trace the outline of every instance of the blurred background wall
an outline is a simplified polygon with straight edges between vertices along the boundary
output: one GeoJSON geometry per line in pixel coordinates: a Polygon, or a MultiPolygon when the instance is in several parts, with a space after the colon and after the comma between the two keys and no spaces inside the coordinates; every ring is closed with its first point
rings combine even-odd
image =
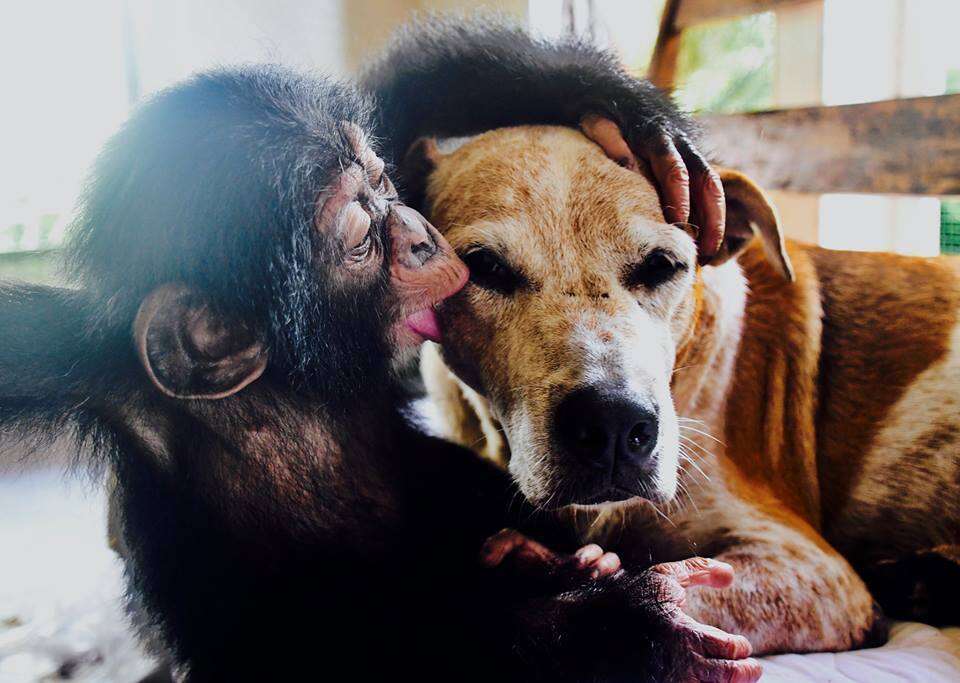
{"type": "MultiPolygon", "coordinates": [[[[0,83],[4,89],[0,113],[0,275],[48,280],[85,171],[97,150],[139,99],[198,70],[238,62],[278,61],[346,78],[383,46],[392,30],[420,12],[485,10],[502,13],[544,35],[577,34],[616,49],[631,72],[645,74],[665,7],[678,5],[683,31],[679,44],[675,83],[678,102],[694,112],[727,114],[820,105],[838,105],[960,91],[959,1],[931,0],[663,0],[285,0],[9,0],[0,5],[0,83]]],[[[796,237],[842,248],[889,249],[929,256],[960,237],[943,238],[943,226],[960,232],[960,205],[950,197],[854,193],[810,192],[774,187],[787,230],[796,237]]]]}

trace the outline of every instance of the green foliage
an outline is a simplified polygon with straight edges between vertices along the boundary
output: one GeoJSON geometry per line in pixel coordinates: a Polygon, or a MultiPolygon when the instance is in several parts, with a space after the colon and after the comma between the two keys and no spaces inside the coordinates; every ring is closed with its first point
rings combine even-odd
{"type": "Polygon", "coordinates": [[[49,284],[59,284],[58,270],[59,252],[55,251],[34,251],[28,252],[5,254],[0,254],[0,281],[9,279],[49,284]]]}
{"type": "Polygon", "coordinates": [[[947,71],[946,84],[946,93],[956,93],[960,92],[960,68],[952,68],[947,71]]]}
{"type": "Polygon", "coordinates": [[[63,227],[60,215],[55,213],[43,213],[28,223],[18,222],[0,228],[0,254],[40,250],[47,250],[59,247],[63,239],[63,227]]]}
{"type": "Polygon", "coordinates": [[[694,111],[733,113],[771,108],[773,96],[775,21],[774,13],[768,12],[729,21],[708,23],[685,30],[682,36],[678,67],[678,101],[685,108],[694,111]]]}
{"type": "Polygon", "coordinates": [[[0,250],[5,251],[18,251],[22,250],[21,244],[22,244],[24,235],[26,231],[26,226],[22,223],[17,223],[7,227],[7,228],[0,232],[0,250]]]}
{"type": "Polygon", "coordinates": [[[948,254],[960,254],[960,201],[954,200],[943,200],[941,203],[941,216],[940,247],[941,253],[948,254]]]}

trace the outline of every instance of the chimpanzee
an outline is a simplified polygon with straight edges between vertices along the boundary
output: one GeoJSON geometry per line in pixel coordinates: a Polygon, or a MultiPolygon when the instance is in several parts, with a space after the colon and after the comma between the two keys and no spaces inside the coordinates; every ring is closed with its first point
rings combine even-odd
{"type": "MultiPolygon", "coordinates": [[[[496,537],[490,553],[517,557],[497,571],[485,569],[477,556],[483,540],[504,526],[537,526],[537,512],[525,508],[506,476],[454,446],[427,437],[410,425],[394,370],[422,339],[441,337],[432,308],[463,285],[467,272],[440,235],[416,212],[402,204],[367,131],[389,132],[383,113],[374,125],[368,100],[349,86],[275,67],[224,69],[194,77],[144,103],[102,151],[80,202],[67,257],[76,289],[4,284],[0,290],[0,423],[5,433],[35,445],[70,428],[95,466],[108,465],[115,473],[133,615],[145,640],[173,660],[178,671],[191,680],[357,679],[401,675],[427,679],[596,679],[614,677],[755,678],[745,640],[694,624],[679,611],[683,586],[727,584],[729,567],[699,559],[646,572],[599,571],[593,548],[567,559],[509,531],[496,537]]],[[[397,104],[387,110],[404,132],[415,129],[397,104]]],[[[449,104],[456,95],[426,89],[416,96],[449,104]]],[[[443,82],[443,88],[474,88],[474,83],[443,82]]],[[[538,66],[519,64],[535,82],[538,66]]],[[[594,100],[583,100],[586,114],[597,113],[594,100]]],[[[471,61],[469,51],[441,57],[471,61]]]]}

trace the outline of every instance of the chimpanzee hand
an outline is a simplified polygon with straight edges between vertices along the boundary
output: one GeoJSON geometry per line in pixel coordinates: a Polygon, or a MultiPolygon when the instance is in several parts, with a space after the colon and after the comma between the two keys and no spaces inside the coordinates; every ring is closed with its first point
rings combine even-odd
{"type": "Polygon", "coordinates": [[[648,165],[658,187],[666,219],[670,222],[689,222],[699,227],[698,248],[700,264],[706,264],[717,252],[723,239],[725,220],[724,191],[719,177],[683,131],[671,125],[669,119],[654,118],[632,136],[624,132],[612,119],[596,114],[591,114],[581,118],[580,127],[583,133],[602,148],[608,157],[630,170],[640,171],[638,157],[648,165]]]}
{"type": "Polygon", "coordinates": [[[693,558],[685,561],[658,565],[646,571],[635,573],[622,569],[562,593],[518,601],[515,612],[516,649],[531,678],[555,681],[605,680],[610,681],[660,681],[750,683],[758,680],[762,672],[759,662],[748,658],[752,648],[746,639],[697,622],[683,612],[686,590],[697,586],[719,588],[729,585],[733,578],[732,568],[724,563],[701,558],[693,558]]]}
{"type": "Polygon", "coordinates": [[[585,583],[615,574],[621,566],[619,557],[614,553],[604,552],[600,546],[595,544],[585,545],[571,555],[559,554],[514,529],[503,529],[485,541],[480,557],[482,564],[489,568],[498,570],[504,578],[512,583],[525,585],[529,589],[537,588],[542,591],[561,592],[579,587],[585,583]]]}
{"type": "Polygon", "coordinates": [[[723,681],[727,683],[751,683],[759,679],[762,673],[760,664],[749,657],[753,648],[744,636],[729,634],[715,627],[699,623],[683,612],[687,589],[694,587],[724,588],[730,585],[734,578],[733,567],[723,562],[707,558],[695,557],[687,560],[657,565],[648,570],[657,578],[657,582],[666,612],[665,617],[674,637],[687,654],[686,671],[680,672],[680,680],[703,681],[723,681]]]}

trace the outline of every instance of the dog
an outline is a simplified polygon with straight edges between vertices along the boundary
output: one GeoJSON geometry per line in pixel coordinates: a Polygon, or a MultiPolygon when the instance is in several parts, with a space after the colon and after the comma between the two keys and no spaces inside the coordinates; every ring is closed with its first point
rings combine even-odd
{"type": "Polygon", "coordinates": [[[719,169],[726,197],[727,228],[721,253],[706,267],[697,266],[695,226],[666,224],[655,189],[646,176],[618,166],[578,132],[548,126],[492,130],[443,153],[434,140],[419,140],[408,156],[406,166],[423,170],[429,216],[471,268],[470,284],[441,310],[445,345],[425,349],[420,366],[441,434],[507,466],[528,499],[567,518],[580,538],[617,552],[626,563],[647,564],[698,555],[714,556],[735,566],[739,580],[726,591],[691,591],[685,609],[693,618],[748,637],[756,654],[842,650],[879,644],[886,639],[886,616],[957,623],[960,546],[960,260],[833,251],[784,239],[775,208],[760,188],[740,172],[719,169]]]}

